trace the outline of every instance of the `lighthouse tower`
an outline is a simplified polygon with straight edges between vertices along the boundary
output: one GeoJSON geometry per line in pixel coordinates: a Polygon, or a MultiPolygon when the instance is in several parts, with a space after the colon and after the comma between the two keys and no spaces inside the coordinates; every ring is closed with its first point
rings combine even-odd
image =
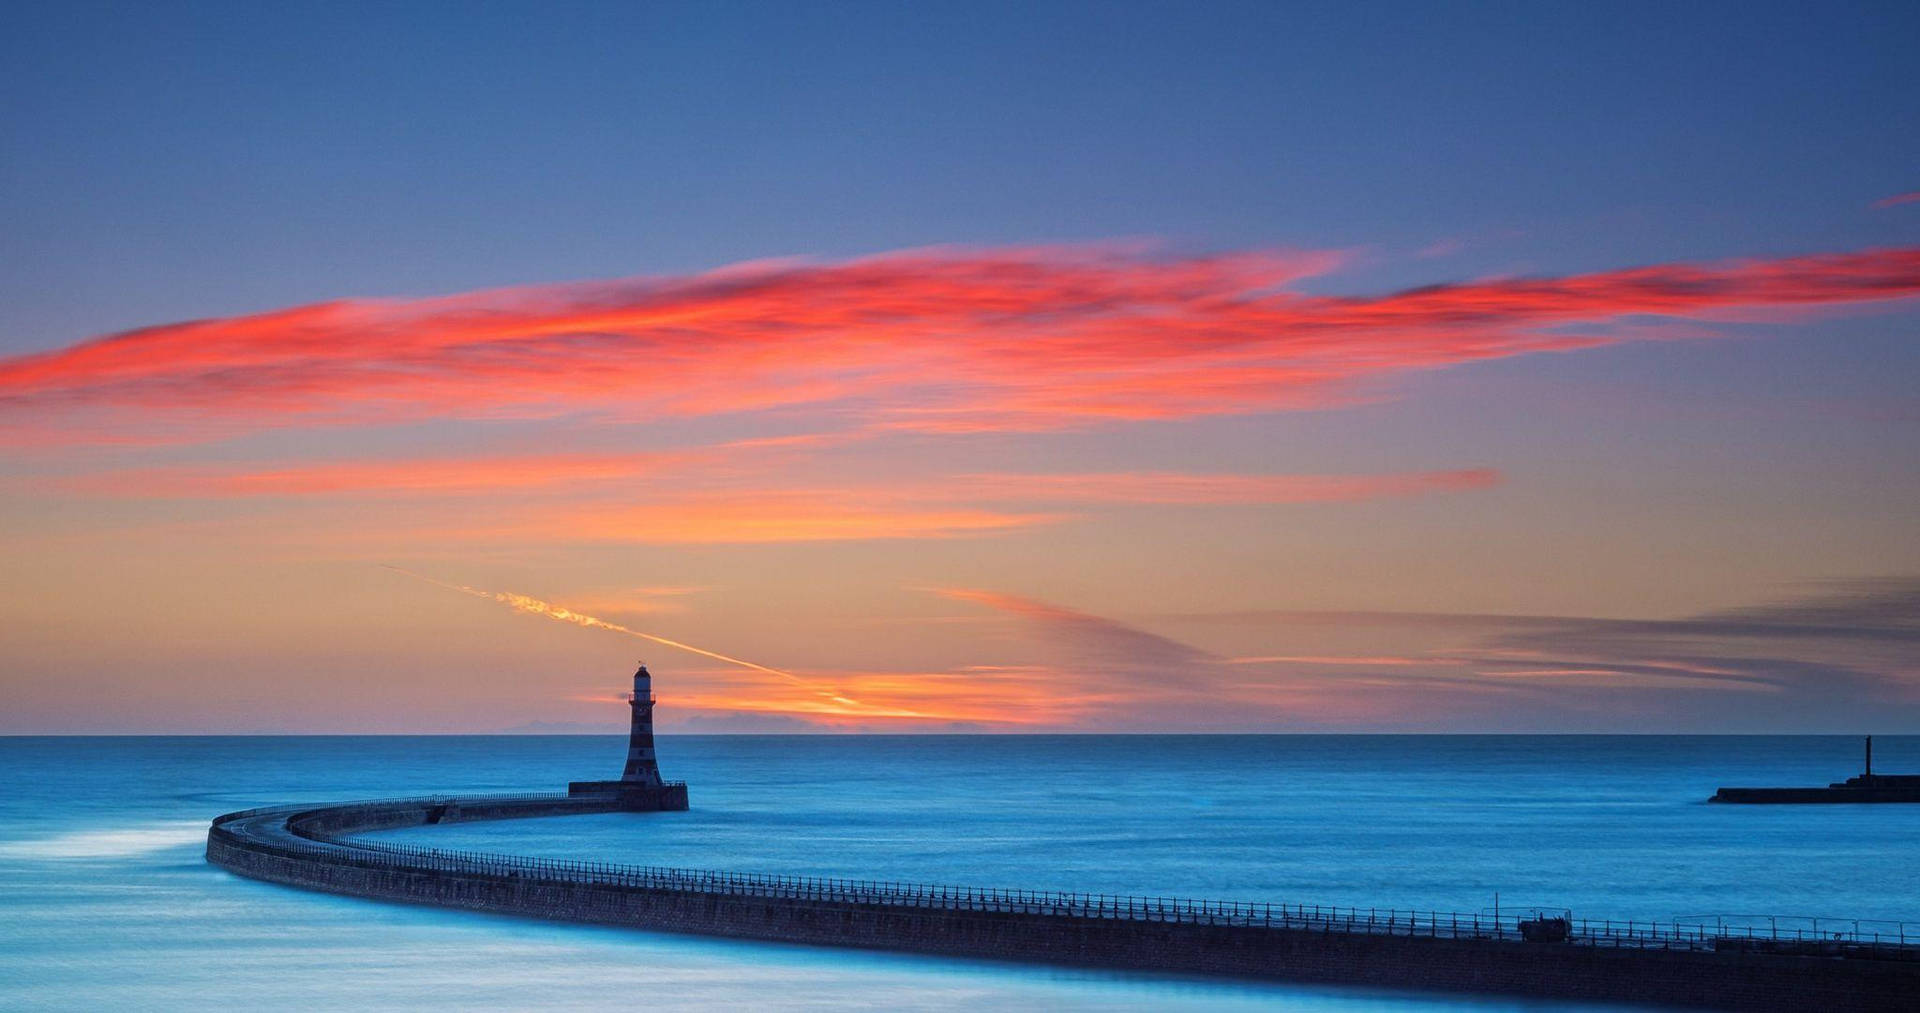
{"type": "Polygon", "coordinates": [[[643,661],[633,676],[633,689],[629,697],[631,716],[628,752],[621,780],[633,784],[655,786],[662,784],[656,758],[652,719],[654,701],[651,688],[651,676],[643,661]]]}
{"type": "Polygon", "coordinates": [[[653,726],[652,677],[643,662],[634,674],[632,692],[628,698],[631,714],[626,761],[619,780],[570,782],[568,788],[569,797],[600,806],[630,811],[679,811],[688,809],[687,788],[685,782],[663,781],[657,763],[653,726]]]}

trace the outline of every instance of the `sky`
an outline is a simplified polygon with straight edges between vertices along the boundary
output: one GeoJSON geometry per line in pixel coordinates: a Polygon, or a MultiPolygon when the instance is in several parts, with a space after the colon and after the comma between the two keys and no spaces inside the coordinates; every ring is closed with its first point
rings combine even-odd
{"type": "Polygon", "coordinates": [[[654,670],[666,732],[1920,732],[1920,69],[1913,4],[970,4],[11,4],[0,31],[0,734],[617,731],[634,660],[654,670]]]}

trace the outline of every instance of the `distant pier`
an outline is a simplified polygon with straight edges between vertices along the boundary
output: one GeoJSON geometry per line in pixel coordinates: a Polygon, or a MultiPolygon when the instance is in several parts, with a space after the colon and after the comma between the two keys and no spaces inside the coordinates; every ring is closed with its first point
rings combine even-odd
{"type": "Polygon", "coordinates": [[[1878,774],[1873,773],[1872,736],[1865,739],[1863,772],[1842,782],[1835,782],[1823,787],[1721,787],[1708,801],[1717,803],[1756,804],[1882,804],[1893,803],[1920,804],[1920,775],[1878,774]]]}

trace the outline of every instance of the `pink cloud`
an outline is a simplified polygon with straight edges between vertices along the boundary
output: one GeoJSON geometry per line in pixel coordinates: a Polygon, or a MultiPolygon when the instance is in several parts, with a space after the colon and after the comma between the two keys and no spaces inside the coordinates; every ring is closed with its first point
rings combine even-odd
{"type": "Polygon", "coordinates": [[[1670,264],[1557,278],[1493,279],[1360,297],[1311,297],[1290,287],[1341,262],[1329,252],[1157,258],[1122,249],[919,250],[840,263],[766,262],[697,275],[490,291],[437,299],[331,302],[251,316],[158,326],[0,362],[0,434],[17,445],[80,431],[105,439],[143,433],[194,439],[268,429],[444,419],[658,418],[831,405],[878,426],[942,431],[1043,430],[1110,422],[1313,408],[1339,402],[1355,380],[1633,338],[1560,334],[1554,329],[1649,314],[1694,319],[1710,313],[1870,302],[1920,294],[1920,248],[1708,264],[1670,264]]]}

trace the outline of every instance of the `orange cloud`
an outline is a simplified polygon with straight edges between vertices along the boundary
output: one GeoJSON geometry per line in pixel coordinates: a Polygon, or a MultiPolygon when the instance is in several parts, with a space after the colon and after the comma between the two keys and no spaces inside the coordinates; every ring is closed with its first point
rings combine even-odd
{"type": "Polygon", "coordinates": [[[615,454],[535,453],[489,456],[400,458],[278,466],[263,469],[245,464],[150,468],[77,476],[62,483],[70,489],[93,493],[199,497],[310,496],[341,494],[418,495],[454,495],[561,487],[575,491],[611,482],[683,475],[692,470],[717,471],[724,465],[750,461],[764,464],[768,453],[787,451],[826,441],[819,437],[806,436],[748,440],[678,450],[615,454]]]}
{"type": "Polygon", "coordinates": [[[1155,504],[1276,504],[1354,500],[1484,488],[1498,482],[1498,472],[1479,470],[1354,476],[1208,475],[1153,473],[964,476],[957,479],[864,486],[686,492],[674,491],[633,504],[573,506],[523,511],[520,519],[482,532],[447,529],[442,535],[653,543],[738,543],[944,537],[976,535],[1061,522],[1075,515],[1041,510],[1006,510],[984,505],[996,503],[1155,504]]]}
{"type": "MultiPolygon", "coordinates": [[[[558,477],[586,474],[609,480],[618,470],[564,455],[554,461],[509,459],[498,462],[390,462],[265,471],[213,471],[204,467],[139,469],[59,480],[60,487],[116,497],[321,497],[365,494],[393,504],[371,512],[361,503],[346,511],[314,504],[291,518],[282,513],[162,525],[167,530],[217,528],[225,539],[264,535],[284,546],[289,540],[365,549],[473,543],[740,544],[981,536],[1078,519],[1100,507],[1145,504],[1232,505],[1341,501],[1478,489],[1498,482],[1498,473],[1486,469],[1353,476],[1138,473],[967,476],[944,480],[782,487],[780,479],[746,475],[713,483],[694,468],[644,471],[640,488],[613,484],[598,492],[558,477]],[[491,497],[452,509],[446,497],[525,492],[552,484],[559,495],[491,497]]],[[[601,608],[646,612],[675,610],[648,593],[596,593],[601,608]]]]}
{"type": "Polygon", "coordinates": [[[947,537],[991,532],[1053,522],[1059,514],[1016,513],[958,507],[924,507],[877,501],[860,491],[827,490],[716,495],[631,506],[584,508],[536,516],[508,532],[545,539],[654,543],[737,543],[947,537]]]}
{"type": "MultiPolygon", "coordinates": [[[[567,454],[395,459],[255,469],[245,465],[151,468],[80,476],[62,481],[67,488],[111,495],[222,497],[358,494],[401,495],[460,495],[559,487],[572,491],[604,483],[666,478],[682,493],[693,483],[711,484],[717,466],[768,448],[770,441],[748,441],[672,452],[593,455],[567,454]]],[[[852,495],[869,504],[883,501],[950,502],[1042,501],[1127,504],[1272,504],[1355,500],[1490,488],[1501,481],[1498,470],[1480,468],[1398,473],[1338,475],[1150,472],[966,474],[862,488],[851,486],[836,490],[772,490],[758,473],[759,494],[819,500],[852,495]]]]}
{"type": "MultiPolygon", "coordinates": [[[[363,541],[376,533],[432,542],[516,539],[551,542],[736,543],[947,537],[982,534],[1057,522],[1075,516],[1045,506],[1276,504],[1343,501],[1474,490],[1499,483],[1499,472],[1485,468],[1373,474],[1315,475],[1152,472],[992,473],[848,480],[836,484],[806,483],[808,455],[825,444],[846,444],[850,433],[751,440],[644,453],[418,457],[263,466],[249,462],[157,466],[41,479],[56,489],[122,498],[319,498],[355,495],[396,501],[392,508],[352,514],[354,537],[363,541]],[[456,497],[486,497],[484,511],[447,509],[456,497]]],[[[309,532],[330,522],[323,515],[301,523],[309,532]]],[[[657,602],[619,606],[659,612],[657,602]]]]}
{"type": "Polygon", "coordinates": [[[700,275],[490,291],[439,299],[334,302],[251,316],[159,326],[0,362],[0,435],[16,443],[61,430],[107,439],[135,432],[185,439],[278,427],[394,423],[421,419],[654,418],[833,404],[881,425],[932,430],[1049,429],[1112,421],[1310,408],[1336,402],[1356,379],[1626,339],[1562,334],[1565,325],[1618,323],[1637,314],[1690,318],[1731,309],[1830,305],[1907,297],[1920,293],[1920,248],[1710,264],[1673,264],[1545,279],[1494,279],[1365,297],[1307,296],[1287,286],[1339,264],[1331,253],[1156,258],[1118,249],[921,250],[833,264],[788,262],[745,265],[700,275]]]}
{"type": "Polygon", "coordinates": [[[234,497],[251,496],[308,496],[351,493],[396,495],[481,493],[564,485],[572,487],[618,479],[632,479],[687,462],[689,455],[664,453],[604,455],[554,454],[461,459],[457,458],[388,460],[317,464],[256,470],[200,467],[155,468],[81,476],[68,483],[80,491],[116,493],[134,492],[142,496],[234,497]]]}

